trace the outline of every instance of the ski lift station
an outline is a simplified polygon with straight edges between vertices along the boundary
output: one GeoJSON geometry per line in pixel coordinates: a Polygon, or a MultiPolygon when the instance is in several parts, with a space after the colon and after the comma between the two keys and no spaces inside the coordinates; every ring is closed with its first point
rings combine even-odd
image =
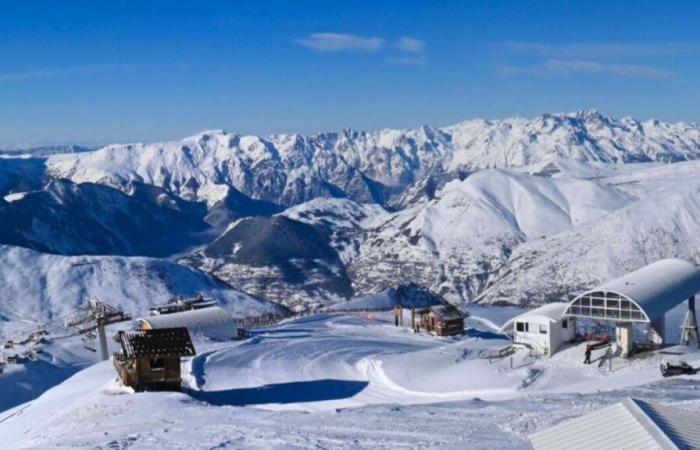
{"type": "Polygon", "coordinates": [[[233,317],[225,310],[217,305],[204,308],[166,314],[161,314],[148,316],[137,319],[137,328],[144,330],[178,328],[187,328],[190,334],[203,336],[215,339],[224,340],[233,339],[237,337],[237,326],[233,317]]]}
{"type": "Polygon", "coordinates": [[[688,310],[683,325],[682,344],[698,343],[697,321],[695,316],[694,295],[700,291],[700,271],[690,263],[679,259],[663,259],[579,295],[569,303],[561,302],[548,304],[520,315],[510,320],[501,328],[501,332],[507,335],[516,343],[520,343],[546,355],[551,355],[564,343],[575,339],[577,320],[606,321],[615,325],[615,340],[623,358],[632,354],[634,341],[633,334],[635,325],[647,326],[654,344],[662,344],[665,332],[665,314],[684,301],[688,301],[688,310]]]}
{"type": "Polygon", "coordinates": [[[679,259],[663,259],[584,293],[575,298],[566,308],[564,315],[568,317],[614,322],[616,329],[616,341],[624,356],[628,356],[633,348],[633,328],[635,324],[643,324],[649,327],[655,344],[662,344],[665,332],[665,314],[684,301],[688,300],[688,310],[683,327],[682,343],[687,344],[693,341],[697,344],[697,329],[694,306],[694,296],[700,289],[700,271],[690,263],[679,259]]]}

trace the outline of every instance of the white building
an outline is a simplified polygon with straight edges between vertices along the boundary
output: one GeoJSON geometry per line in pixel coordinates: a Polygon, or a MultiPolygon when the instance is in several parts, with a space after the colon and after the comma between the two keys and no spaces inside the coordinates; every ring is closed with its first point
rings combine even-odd
{"type": "Polygon", "coordinates": [[[691,263],[677,259],[663,259],[597,287],[578,296],[569,305],[565,314],[569,317],[575,317],[616,323],[616,343],[622,350],[623,357],[629,355],[633,349],[633,324],[645,324],[653,331],[655,343],[662,343],[664,338],[665,313],[688,299],[689,311],[694,322],[694,295],[700,291],[700,271],[691,263]]]}
{"type": "Polygon", "coordinates": [[[502,326],[500,331],[509,336],[514,343],[524,344],[545,355],[551,355],[556,352],[563,343],[574,339],[576,331],[575,320],[564,316],[564,312],[568,304],[563,302],[556,302],[547,304],[535,309],[531,310],[511,319],[502,326]]]}
{"type": "Polygon", "coordinates": [[[549,428],[530,435],[529,440],[535,450],[556,450],[563,449],[572,450],[585,449],[608,450],[628,449],[632,450],[671,449],[700,449],[700,416],[693,412],[678,408],[627,398],[621,402],[580,417],[565,421],[549,428]]]}
{"type": "Polygon", "coordinates": [[[162,314],[149,316],[137,319],[137,326],[143,330],[169,328],[178,328],[182,327],[187,328],[192,336],[200,335],[216,339],[232,339],[237,337],[237,326],[233,317],[225,310],[218,306],[167,314],[162,314]]]}

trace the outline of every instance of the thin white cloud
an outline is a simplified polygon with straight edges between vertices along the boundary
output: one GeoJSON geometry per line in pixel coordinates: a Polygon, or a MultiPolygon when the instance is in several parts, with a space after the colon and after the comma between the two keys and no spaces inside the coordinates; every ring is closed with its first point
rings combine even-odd
{"type": "Polygon", "coordinates": [[[426,46],[424,41],[414,38],[403,36],[393,45],[398,49],[406,52],[415,53],[421,53],[425,51],[426,46]]]}
{"type": "Polygon", "coordinates": [[[85,75],[99,73],[103,73],[115,70],[119,70],[141,66],[141,64],[125,63],[119,64],[89,65],[57,68],[46,68],[24,71],[0,74],[0,82],[22,81],[35,79],[61,77],[85,75]]]}
{"type": "Polygon", "coordinates": [[[297,44],[315,51],[322,52],[376,52],[382,49],[385,43],[384,39],[377,37],[366,37],[349,34],[327,32],[322,33],[313,33],[303,38],[294,40],[297,44]]]}
{"type": "Polygon", "coordinates": [[[414,66],[424,65],[426,61],[425,56],[421,55],[405,57],[390,57],[385,59],[386,62],[393,65],[414,66]]]}
{"type": "Polygon", "coordinates": [[[578,75],[607,75],[623,77],[631,77],[653,79],[659,80],[673,78],[676,74],[667,70],[647,65],[629,64],[611,64],[594,61],[584,60],[576,60],[550,59],[539,65],[527,66],[504,65],[496,67],[499,75],[506,77],[531,76],[536,76],[540,77],[557,75],[561,76],[578,75]]]}
{"type": "Polygon", "coordinates": [[[691,43],[659,43],[647,44],[625,43],[576,43],[548,44],[533,42],[506,42],[494,44],[495,48],[511,53],[537,55],[547,57],[590,58],[603,58],[623,56],[657,56],[700,53],[700,45],[691,43]]]}
{"type": "Polygon", "coordinates": [[[525,76],[546,76],[547,72],[543,66],[522,66],[506,64],[496,66],[496,71],[501,77],[511,78],[525,76]]]}
{"type": "Polygon", "coordinates": [[[636,77],[656,79],[665,79],[673,77],[673,73],[669,71],[651,66],[646,65],[628,64],[606,64],[594,61],[576,60],[548,60],[545,65],[549,71],[565,74],[575,74],[579,73],[590,74],[604,74],[629,77],[636,77]]]}

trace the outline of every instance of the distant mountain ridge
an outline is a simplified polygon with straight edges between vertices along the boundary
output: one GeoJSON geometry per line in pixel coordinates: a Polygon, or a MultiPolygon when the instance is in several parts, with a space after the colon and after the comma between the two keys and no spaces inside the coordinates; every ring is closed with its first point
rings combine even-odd
{"type": "Polygon", "coordinates": [[[383,130],[372,132],[346,130],[307,136],[288,134],[264,137],[229,134],[221,130],[208,131],[179,141],[162,143],[111,145],[93,152],[49,156],[46,171],[51,177],[106,184],[122,190],[131,181],[155,185],[189,200],[202,200],[211,205],[224,199],[231,187],[252,198],[286,206],[299,204],[318,197],[345,197],[359,202],[387,204],[409,186],[435,174],[466,172],[486,168],[520,167],[561,158],[605,163],[660,162],[675,162],[700,158],[700,125],[687,123],[667,123],[654,120],[640,121],[630,118],[616,119],[605,116],[593,109],[566,114],[544,114],[532,119],[473,120],[442,128],[426,126],[410,130],[383,130]]]}
{"type": "Polygon", "coordinates": [[[95,145],[58,144],[56,145],[24,146],[18,147],[0,146],[0,156],[8,156],[12,157],[19,156],[44,157],[57,154],[90,152],[99,148],[99,146],[95,145]]]}

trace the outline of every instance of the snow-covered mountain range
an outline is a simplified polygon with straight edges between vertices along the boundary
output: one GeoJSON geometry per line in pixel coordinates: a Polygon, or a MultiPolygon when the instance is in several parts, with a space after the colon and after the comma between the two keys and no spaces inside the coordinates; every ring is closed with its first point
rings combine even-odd
{"type": "Polygon", "coordinates": [[[246,136],[211,130],[177,142],[107,146],[98,150],[19,158],[0,158],[0,214],[3,218],[0,242],[52,253],[166,256],[195,271],[211,273],[231,286],[294,308],[316,306],[383,290],[401,283],[417,282],[456,302],[537,303],[557,299],[660,257],[681,257],[700,263],[698,242],[700,217],[700,125],[614,118],[590,110],[566,114],[546,114],[532,119],[474,120],[443,128],[423,127],[413,130],[345,131],[307,136],[296,135],[246,136]]]}
{"type": "Polygon", "coordinates": [[[484,168],[520,167],[558,158],[615,163],[651,161],[674,162],[700,158],[700,127],[693,124],[608,118],[593,110],[567,114],[546,114],[530,120],[519,118],[494,121],[474,120],[443,128],[425,126],[412,130],[383,130],[369,133],[349,130],[306,136],[296,135],[246,136],[218,131],[205,132],[177,142],[146,144],[111,145],[94,152],[53,156],[47,160],[48,174],[53,177],[70,179],[76,183],[89,182],[105,184],[122,189],[132,181],[159,186],[186,199],[203,200],[211,205],[221,200],[232,187],[253,198],[288,206],[305,202],[317,197],[346,197],[359,202],[385,203],[410,185],[433,173],[455,173],[484,168]]]}

